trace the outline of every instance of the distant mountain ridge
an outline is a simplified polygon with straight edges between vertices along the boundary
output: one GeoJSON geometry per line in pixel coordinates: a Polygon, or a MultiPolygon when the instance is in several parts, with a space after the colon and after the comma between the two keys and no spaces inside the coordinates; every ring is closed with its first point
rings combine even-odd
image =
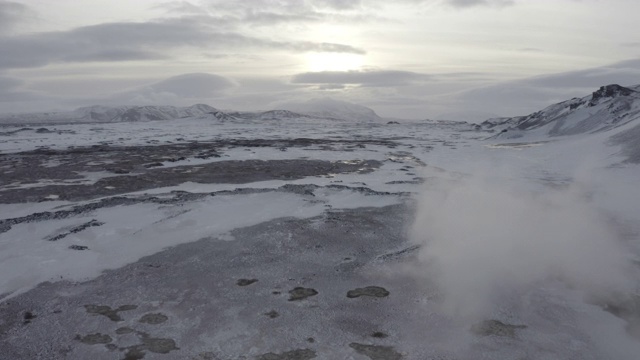
{"type": "Polygon", "coordinates": [[[248,120],[276,120],[299,119],[304,119],[306,118],[311,119],[316,117],[310,115],[302,114],[294,112],[287,110],[267,110],[269,111],[247,112],[229,112],[230,115],[236,118],[248,120]]]}
{"type": "Polygon", "coordinates": [[[22,124],[45,123],[95,123],[118,122],[128,122],[181,119],[182,118],[209,118],[221,120],[230,120],[231,118],[225,113],[208,105],[202,104],[198,104],[187,107],[163,106],[104,106],[98,105],[79,108],[75,110],[66,112],[52,112],[6,115],[0,117],[0,123],[18,123],[22,124]]]}
{"type": "Polygon", "coordinates": [[[143,106],[115,107],[95,106],[80,108],[73,112],[80,115],[82,119],[86,119],[91,121],[110,122],[144,121],[157,120],[167,120],[191,117],[204,117],[210,115],[216,116],[220,111],[206,104],[197,104],[187,107],[161,106],[143,106]]]}
{"type": "Polygon", "coordinates": [[[311,116],[327,119],[356,121],[373,122],[384,121],[375,111],[367,107],[360,105],[344,101],[337,100],[327,97],[322,98],[315,98],[302,102],[291,102],[283,104],[280,107],[286,110],[311,116]]]}
{"type": "Polygon", "coordinates": [[[600,87],[590,95],[582,98],[576,98],[552,105],[542,110],[529,115],[509,118],[497,118],[487,120],[480,125],[486,129],[495,129],[510,133],[509,137],[521,132],[528,132],[535,131],[550,136],[556,136],[571,135],[604,131],[624,125],[640,117],[640,85],[631,87],[625,87],[615,84],[600,87]]]}
{"type": "Polygon", "coordinates": [[[219,121],[241,121],[245,120],[254,121],[290,120],[299,119],[325,119],[343,121],[383,121],[372,109],[359,105],[327,98],[323,99],[313,99],[303,103],[289,104],[288,105],[299,110],[283,109],[253,112],[241,111],[223,111],[205,104],[197,104],[185,107],[148,105],[144,106],[107,106],[97,105],[79,108],[73,111],[61,112],[49,112],[22,114],[0,115],[0,123],[9,124],[84,123],[130,122],[168,120],[194,118],[209,119],[219,121]]]}

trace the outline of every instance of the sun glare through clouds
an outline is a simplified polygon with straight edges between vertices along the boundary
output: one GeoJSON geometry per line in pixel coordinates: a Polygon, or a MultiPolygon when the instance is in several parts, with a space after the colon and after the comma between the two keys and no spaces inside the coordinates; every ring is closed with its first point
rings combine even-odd
{"type": "Polygon", "coordinates": [[[312,72],[333,71],[340,71],[359,70],[363,65],[363,56],[355,54],[333,53],[311,53],[306,56],[308,71],[312,72]]]}

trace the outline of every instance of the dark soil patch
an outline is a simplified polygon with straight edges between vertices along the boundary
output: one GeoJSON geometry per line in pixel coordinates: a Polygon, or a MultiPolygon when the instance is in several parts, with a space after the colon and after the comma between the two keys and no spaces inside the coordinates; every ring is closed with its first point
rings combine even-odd
{"type": "Polygon", "coordinates": [[[303,300],[309,297],[317,295],[318,293],[315,289],[309,288],[297,287],[290,291],[289,290],[290,297],[288,301],[298,301],[303,300]]]}
{"type": "Polygon", "coordinates": [[[494,336],[509,337],[514,338],[516,335],[516,330],[523,329],[527,327],[526,325],[516,325],[506,324],[500,321],[496,320],[486,320],[474,325],[471,328],[471,332],[479,336],[494,336]]]}
{"type": "Polygon", "coordinates": [[[386,297],[391,293],[384,288],[376,286],[370,286],[363,288],[357,288],[353,290],[348,291],[347,296],[349,298],[357,298],[362,296],[377,297],[379,298],[386,297]]]}
{"type": "Polygon", "coordinates": [[[398,360],[402,359],[402,355],[395,351],[393,347],[384,346],[368,345],[356,343],[351,343],[349,346],[354,349],[358,353],[368,357],[372,360],[398,360]]]}
{"type": "Polygon", "coordinates": [[[316,354],[314,351],[307,349],[297,349],[299,350],[294,350],[286,352],[280,354],[270,353],[264,354],[257,357],[257,360],[307,360],[311,359],[316,358],[316,354]]]}
{"type": "Polygon", "coordinates": [[[258,281],[257,279],[240,279],[235,283],[239,286],[243,286],[242,287],[250,285],[258,281]]]}
{"type": "Polygon", "coordinates": [[[161,313],[152,313],[150,314],[146,314],[141,317],[139,321],[139,322],[144,323],[155,325],[163,323],[168,320],[167,316],[161,313]]]}
{"type": "Polygon", "coordinates": [[[111,307],[103,305],[86,305],[84,306],[88,314],[101,315],[108,317],[111,321],[118,322],[123,320],[118,313],[124,311],[128,311],[132,310],[137,309],[137,305],[125,305],[121,306],[116,309],[112,309],[111,307]]]}

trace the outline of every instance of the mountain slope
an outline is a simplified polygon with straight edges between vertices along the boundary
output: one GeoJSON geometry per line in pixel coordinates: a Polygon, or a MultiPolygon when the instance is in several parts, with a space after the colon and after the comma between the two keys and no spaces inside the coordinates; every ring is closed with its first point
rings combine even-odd
{"type": "Polygon", "coordinates": [[[261,121],[268,120],[281,120],[310,119],[315,117],[309,115],[303,114],[298,113],[287,110],[267,110],[269,111],[255,112],[231,112],[228,114],[238,119],[251,120],[261,121]]]}
{"type": "Polygon", "coordinates": [[[487,129],[495,128],[513,134],[520,134],[524,131],[551,136],[559,136],[606,131],[626,124],[640,118],[640,93],[636,87],[628,88],[613,84],[602,87],[588,96],[581,98],[576,98],[553,105],[527,116],[508,118],[490,119],[480,124],[487,129]]]}
{"type": "Polygon", "coordinates": [[[497,139],[508,139],[521,138],[525,141],[538,141],[556,137],[581,135],[575,140],[587,139],[590,148],[583,148],[580,152],[592,152],[596,148],[604,145],[608,148],[612,146],[620,148],[614,152],[607,150],[607,154],[623,156],[623,163],[640,163],[640,85],[627,87],[614,84],[601,87],[590,95],[582,98],[576,98],[552,105],[542,110],[526,116],[490,119],[481,124],[482,129],[500,131],[490,138],[497,139]]]}
{"type": "Polygon", "coordinates": [[[197,104],[187,107],[163,106],[122,106],[116,107],[99,105],[79,108],[73,111],[67,112],[53,112],[26,114],[7,115],[0,117],[0,123],[19,123],[23,124],[36,123],[92,122],[128,122],[181,119],[182,118],[211,118],[224,121],[234,119],[233,117],[223,112],[208,105],[202,104],[197,104]]]}

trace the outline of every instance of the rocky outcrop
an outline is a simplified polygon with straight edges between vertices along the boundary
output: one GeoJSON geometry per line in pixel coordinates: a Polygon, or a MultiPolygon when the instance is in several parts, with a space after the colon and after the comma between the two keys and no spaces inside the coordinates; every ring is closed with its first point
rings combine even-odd
{"type": "Polygon", "coordinates": [[[623,96],[629,96],[632,94],[637,92],[631,89],[615,84],[600,87],[597,91],[593,92],[591,100],[588,105],[591,107],[599,104],[601,99],[613,98],[623,96]]]}

